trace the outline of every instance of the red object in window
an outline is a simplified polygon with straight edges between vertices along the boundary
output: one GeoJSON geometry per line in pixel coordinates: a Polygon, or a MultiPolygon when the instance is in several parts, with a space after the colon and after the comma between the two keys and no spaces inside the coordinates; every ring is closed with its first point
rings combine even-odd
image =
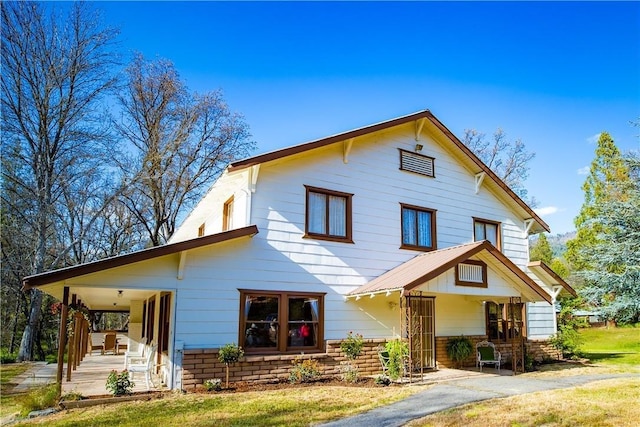
{"type": "Polygon", "coordinates": [[[309,337],[310,331],[309,326],[305,324],[303,324],[300,328],[300,333],[301,337],[305,338],[309,337]]]}

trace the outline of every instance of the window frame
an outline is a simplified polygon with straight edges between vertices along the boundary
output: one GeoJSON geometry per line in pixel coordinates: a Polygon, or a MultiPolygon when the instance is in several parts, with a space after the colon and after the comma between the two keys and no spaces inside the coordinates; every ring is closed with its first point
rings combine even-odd
{"type": "MultiPolygon", "coordinates": [[[[437,237],[436,216],[437,210],[403,203],[400,203],[401,214],[400,218],[401,222],[400,232],[401,242],[401,249],[415,250],[427,252],[437,250],[437,237]],[[431,247],[408,244],[403,241],[404,231],[404,209],[413,210],[419,212],[423,212],[430,213],[431,217],[431,222],[430,226],[431,232],[431,247]]],[[[418,226],[417,221],[415,225],[417,232],[418,226]]],[[[416,222],[418,217],[416,216],[416,222]]]]}
{"type": "Polygon", "coordinates": [[[234,196],[231,196],[223,205],[222,227],[222,231],[227,231],[233,229],[233,222],[234,200],[234,196]]]}
{"type": "Polygon", "coordinates": [[[526,312],[526,305],[522,303],[513,304],[509,303],[496,303],[492,301],[485,301],[486,334],[490,342],[505,343],[511,341],[511,332],[512,328],[510,324],[509,313],[509,305],[520,305],[521,314],[519,322],[523,337],[527,337],[526,312]],[[492,322],[489,317],[490,306],[491,304],[499,307],[500,316],[497,320],[492,322]],[[491,324],[496,323],[496,336],[492,336],[491,331],[491,324]],[[499,325],[502,326],[502,336],[500,336],[500,332],[499,325]]]}
{"type": "Polygon", "coordinates": [[[303,238],[307,238],[346,243],[354,243],[352,237],[352,217],[353,213],[352,206],[352,202],[353,194],[311,186],[304,185],[306,190],[305,195],[305,233],[303,238]],[[326,196],[325,215],[325,225],[326,233],[309,232],[310,218],[310,195],[312,192],[326,196]],[[345,236],[329,234],[330,209],[329,196],[339,197],[345,199],[345,236]]]}
{"type": "Polygon", "coordinates": [[[238,341],[239,345],[244,349],[246,354],[288,354],[304,352],[314,353],[323,351],[324,345],[324,300],[327,293],[321,292],[277,291],[269,290],[239,289],[240,294],[240,301],[238,341]],[[277,297],[279,300],[278,305],[277,322],[279,328],[277,338],[276,347],[247,347],[245,343],[245,334],[247,322],[245,312],[246,302],[247,296],[256,296],[277,297]],[[305,298],[317,298],[318,302],[318,313],[316,341],[316,346],[298,346],[288,345],[288,327],[286,326],[289,322],[289,299],[298,297],[305,298]]]}
{"type": "MultiPolygon", "coordinates": [[[[492,225],[496,226],[496,248],[501,251],[502,250],[501,223],[497,221],[490,220],[474,217],[473,218],[473,235],[474,241],[479,241],[476,234],[476,225],[480,224],[484,226],[484,232],[486,237],[486,225],[492,225]]],[[[486,239],[480,239],[483,240],[488,240],[486,239]]]]}
{"type": "Polygon", "coordinates": [[[487,270],[487,266],[484,262],[477,260],[466,260],[456,265],[455,272],[455,284],[458,286],[462,286],[484,288],[488,288],[487,270]],[[459,271],[460,265],[464,264],[482,266],[482,282],[477,282],[465,281],[460,279],[459,271]]]}

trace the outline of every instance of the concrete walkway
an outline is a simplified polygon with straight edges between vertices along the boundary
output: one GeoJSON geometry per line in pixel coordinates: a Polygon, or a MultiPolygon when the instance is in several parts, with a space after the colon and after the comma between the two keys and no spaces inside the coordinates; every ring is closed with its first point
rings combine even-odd
{"type": "Polygon", "coordinates": [[[329,427],[347,427],[365,425],[369,427],[380,427],[401,426],[412,420],[434,413],[466,404],[485,400],[541,391],[575,387],[595,381],[619,378],[640,378],[640,374],[606,374],[563,376],[543,378],[533,378],[521,375],[515,376],[481,374],[437,383],[428,389],[396,403],[375,409],[368,412],[322,425],[329,427]]]}

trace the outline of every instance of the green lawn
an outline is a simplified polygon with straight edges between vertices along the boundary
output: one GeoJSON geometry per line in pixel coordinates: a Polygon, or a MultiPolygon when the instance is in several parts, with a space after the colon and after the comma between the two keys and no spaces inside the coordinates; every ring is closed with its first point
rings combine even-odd
{"type": "Polygon", "coordinates": [[[612,365],[631,365],[640,366],[640,327],[621,327],[619,328],[595,328],[583,329],[579,332],[584,339],[584,344],[580,347],[584,355],[594,363],[612,365]]]}

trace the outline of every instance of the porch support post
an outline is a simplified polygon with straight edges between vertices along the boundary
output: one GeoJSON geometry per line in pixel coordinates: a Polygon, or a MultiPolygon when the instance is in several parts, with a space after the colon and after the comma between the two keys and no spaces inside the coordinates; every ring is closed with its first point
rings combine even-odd
{"type": "MultiPolygon", "coordinates": [[[[70,342],[70,345],[68,346],[67,359],[67,370],[66,381],[69,382],[71,381],[71,371],[72,363],[73,347],[70,342]]],[[[74,306],[76,306],[77,301],[77,297],[76,294],[72,294],[71,303],[74,306]]],[[[66,329],[66,323],[65,325],[65,331],[66,329]]]]}
{"type": "Polygon", "coordinates": [[[59,345],[57,357],[57,370],[56,379],[57,395],[61,397],[62,386],[63,368],[67,334],[66,333],[66,326],[68,314],[69,286],[64,286],[63,295],[59,333],[59,345]]]}

